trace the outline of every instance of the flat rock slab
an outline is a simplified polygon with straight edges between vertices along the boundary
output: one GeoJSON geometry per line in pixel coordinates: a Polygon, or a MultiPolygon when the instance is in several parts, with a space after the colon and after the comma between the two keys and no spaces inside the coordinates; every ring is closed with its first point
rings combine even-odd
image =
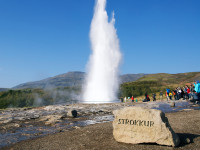
{"type": "Polygon", "coordinates": [[[159,110],[151,109],[147,109],[140,107],[127,107],[122,109],[113,111],[115,118],[113,122],[113,135],[116,141],[120,142],[136,144],[143,143],[156,143],[162,145],[174,146],[178,146],[180,142],[180,140],[178,136],[172,129],[169,123],[167,118],[163,112],[159,110]]]}

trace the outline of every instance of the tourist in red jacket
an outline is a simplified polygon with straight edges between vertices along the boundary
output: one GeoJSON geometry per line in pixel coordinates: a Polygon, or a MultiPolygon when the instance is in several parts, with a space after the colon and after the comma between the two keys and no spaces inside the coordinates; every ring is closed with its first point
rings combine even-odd
{"type": "Polygon", "coordinates": [[[189,99],[190,91],[190,89],[187,85],[187,99],[189,99]]]}
{"type": "Polygon", "coordinates": [[[132,102],[134,102],[134,97],[132,95],[131,100],[132,98],[132,102]]]}

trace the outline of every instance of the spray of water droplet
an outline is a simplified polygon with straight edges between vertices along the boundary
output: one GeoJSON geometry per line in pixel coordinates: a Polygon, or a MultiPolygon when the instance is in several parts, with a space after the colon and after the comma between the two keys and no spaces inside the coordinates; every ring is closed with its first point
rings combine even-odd
{"type": "Polygon", "coordinates": [[[91,46],[92,52],[90,56],[89,62],[87,66],[87,76],[85,85],[84,89],[83,98],[84,102],[95,103],[101,103],[110,102],[117,99],[117,95],[119,84],[118,78],[119,70],[119,66],[121,58],[120,48],[119,44],[119,40],[117,36],[116,30],[114,26],[115,23],[114,12],[110,21],[109,21],[107,13],[105,9],[106,5],[106,0],[97,0],[95,8],[94,14],[91,25],[90,34],[91,46]]]}

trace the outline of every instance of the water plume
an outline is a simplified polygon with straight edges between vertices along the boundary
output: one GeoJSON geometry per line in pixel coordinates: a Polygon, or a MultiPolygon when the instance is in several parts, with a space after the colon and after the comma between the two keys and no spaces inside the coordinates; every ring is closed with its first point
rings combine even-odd
{"type": "Polygon", "coordinates": [[[84,102],[95,103],[101,103],[110,102],[117,99],[117,93],[119,85],[118,77],[119,71],[119,66],[121,58],[120,48],[119,46],[119,42],[114,25],[115,23],[114,12],[112,13],[112,17],[109,22],[107,13],[105,9],[106,5],[106,0],[97,0],[96,3],[94,14],[91,25],[90,32],[90,37],[92,53],[88,65],[88,72],[85,85],[84,92],[83,96],[84,102]]]}

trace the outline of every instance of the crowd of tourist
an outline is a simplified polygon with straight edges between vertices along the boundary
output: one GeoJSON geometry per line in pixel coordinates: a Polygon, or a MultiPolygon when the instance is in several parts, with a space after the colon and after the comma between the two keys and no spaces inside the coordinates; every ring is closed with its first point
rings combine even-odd
{"type": "MultiPolygon", "coordinates": [[[[190,84],[183,86],[185,87],[178,87],[172,90],[172,89],[167,88],[165,94],[165,95],[168,101],[169,100],[181,100],[179,99],[185,100],[189,100],[196,103],[200,103],[200,84],[198,80],[194,83],[189,85],[190,84]]],[[[145,100],[144,98],[143,102],[146,102],[150,101],[150,98],[146,91],[145,96],[145,100]]],[[[160,91],[160,100],[163,100],[163,95],[164,95],[163,91],[160,91]]],[[[152,95],[153,101],[156,101],[156,95],[154,92],[152,95]]],[[[124,99],[122,97],[122,102],[126,102],[127,100],[126,96],[124,99]]],[[[132,95],[131,100],[133,102],[134,102],[134,98],[132,95]]]]}
{"type": "MultiPolygon", "coordinates": [[[[184,87],[178,87],[173,90],[172,90],[168,88],[166,90],[165,95],[168,101],[169,100],[180,100],[178,99],[186,100],[190,100],[190,101],[199,103],[200,101],[200,84],[198,80],[194,83],[189,85],[185,85],[184,87]]],[[[146,92],[145,94],[145,100],[144,98],[143,102],[147,102],[150,101],[149,95],[146,92]]],[[[163,91],[160,91],[160,100],[163,100],[163,91]]],[[[153,101],[157,100],[156,99],[156,95],[154,92],[152,95],[153,101]]]]}
{"type": "MultiPolygon", "coordinates": [[[[200,100],[200,85],[199,81],[197,81],[193,84],[184,86],[185,87],[178,87],[173,90],[167,89],[166,90],[166,94],[167,100],[173,100],[171,99],[177,100],[181,99],[185,100],[187,99],[192,101],[199,102],[200,100]]],[[[161,98],[163,94],[161,90],[160,95],[161,98]]]]}

